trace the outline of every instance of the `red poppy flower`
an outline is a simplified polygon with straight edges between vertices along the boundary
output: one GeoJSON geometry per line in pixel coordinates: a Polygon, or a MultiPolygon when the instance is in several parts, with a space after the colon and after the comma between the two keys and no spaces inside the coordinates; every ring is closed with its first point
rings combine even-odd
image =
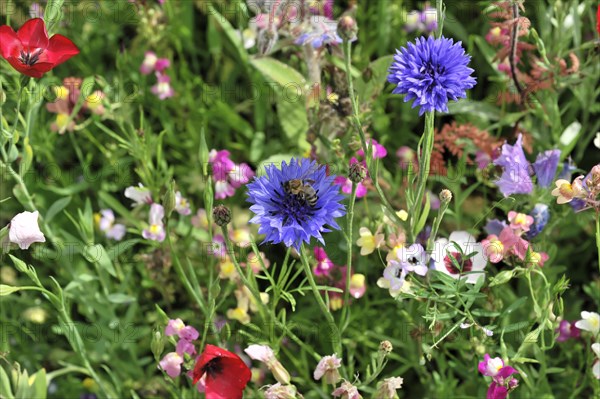
{"type": "Polygon", "coordinates": [[[221,348],[207,344],[205,350],[197,360],[192,375],[194,385],[205,375],[205,387],[206,399],[242,399],[244,389],[251,377],[251,371],[241,358],[235,354],[221,348]]]}
{"type": "Polygon", "coordinates": [[[55,34],[49,39],[44,21],[41,18],[29,19],[16,33],[9,25],[4,25],[0,27],[0,55],[4,58],[18,71],[27,76],[39,78],[45,73],[79,53],[79,49],[67,38],[59,34],[55,34]]]}
{"type": "Polygon", "coordinates": [[[597,23],[596,28],[599,35],[600,33],[600,6],[599,4],[597,11],[597,23]]]}

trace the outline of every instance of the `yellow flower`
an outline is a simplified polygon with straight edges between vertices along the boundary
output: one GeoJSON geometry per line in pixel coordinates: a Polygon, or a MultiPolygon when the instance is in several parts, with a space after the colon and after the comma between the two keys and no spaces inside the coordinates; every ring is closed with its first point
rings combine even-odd
{"type": "Polygon", "coordinates": [[[334,311],[338,310],[342,307],[343,303],[343,301],[342,297],[336,296],[332,298],[331,297],[329,304],[330,310],[334,311]]]}
{"type": "Polygon", "coordinates": [[[227,310],[226,317],[232,320],[236,320],[242,324],[246,324],[250,322],[250,317],[245,309],[238,307],[236,308],[227,310]]]}
{"type": "Polygon", "coordinates": [[[69,90],[64,86],[53,87],[56,96],[56,100],[66,100],[69,94],[69,90]]]}
{"type": "Polygon", "coordinates": [[[373,235],[368,228],[364,227],[360,227],[359,232],[360,238],[355,242],[361,249],[360,254],[364,256],[373,253],[375,249],[380,247],[384,239],[384,234],[379,234],[373,235]]]}
{"type": "Polygon", "coordinates": [[[219,272],[219,277],[222,279],[227,279],[234,280],[238,277],[237,272],[234,265],[228,257],[227,257],[220,263],[219,272]]]}

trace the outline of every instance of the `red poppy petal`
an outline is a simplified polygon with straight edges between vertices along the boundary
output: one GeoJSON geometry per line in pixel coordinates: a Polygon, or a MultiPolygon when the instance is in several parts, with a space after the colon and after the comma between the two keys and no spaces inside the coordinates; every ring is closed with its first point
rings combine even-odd
{"type": "Polygon", "coordinates": [[[57,65],[64,62],[75,55],[79,54],[79,50],[76,46],[71,40],[60,34],[56,34],[50,38],[48,47],[47,48],[47,56],[49,61],[54,63],[57,65]]]}
{"type": "Polygon", "coordinates": [[[22,45],[17,35],[13,29],[9,25],[0,26],[0,53],[3,58],[7,59],[17,51],[22,45]]]}
{"type": "Polygon", "coordinates": [[[33,66],[29,66],[24,64],[14,57],[9,57],[7,60],[14,69],[23,74],[30,77],[37,78],[41,78],[43,75],[54,67],[54,64],[46,63],[38,63],[33,66]]]}
{"type": "Polygon", "coordinates": [[[229,357],[222,357],[220,361],[221,373],[213,379],[209,374],[206,380],[206,393],[207,399],[242,399],[243,395],[243,391],[251,377],[251,371],[239,357],[235,358],[229,357]]]}
{"type": "Polygon", "coordinates": [[[44,21],[41,18],[29,19],[18,31],[17,35],[24,47],[29,48],[47,48],[49,41],[44,21]]]}

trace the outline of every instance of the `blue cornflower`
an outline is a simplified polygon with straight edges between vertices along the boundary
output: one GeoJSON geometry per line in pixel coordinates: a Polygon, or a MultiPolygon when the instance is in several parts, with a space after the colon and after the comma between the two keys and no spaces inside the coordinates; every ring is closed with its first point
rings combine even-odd
{"type": "Polygon", "coordinates": [[[472,88],[476,83],[476,79],[470,76],[474,70],[467,66],[471,57],[465,54],[460,42],[454,43],[452,39],[442,38],[435,39],[431,36],[417,38],[416,44],[408,43],[408,48],[402,47],[394,57],[394,61],[389,70],[388,81],[398,86],[393,90],[393,94],[406,94],[404,101],[414,100],[412,107],[420,106],[419,115],[431,111],[448,112],[447,101],[466,97],[466,90],[472,88]]]}
{"type": "Polygon", "coordinates": [[[266,165],[265,174],[248,184],[248,202],[253,204],[249,209],[256,214],[249,222],[259,224],[259,234],[266,234],[264,242],[270,242],[274,244],[282,242],[288,247],[292,246],[298,251],[303,242],[309,243],[311,237],[315,237],[324,245],[321,233],[330,231],[326,225],[334,229],[341,229],[334,219],[345,215],[345,207],[339,202],[344,198],[339,192],[339,186],[333,184],[335,175],[327,176],[326,168],[312,160],[306,159],[291,159],[288,165],[283,161],[279,170],[275,165],[266,165]],[[286,192],[284,184],[294,179],[299,179],[313,188],[318,200],[311,206],[308,200],[301,195],[286,192]]]}

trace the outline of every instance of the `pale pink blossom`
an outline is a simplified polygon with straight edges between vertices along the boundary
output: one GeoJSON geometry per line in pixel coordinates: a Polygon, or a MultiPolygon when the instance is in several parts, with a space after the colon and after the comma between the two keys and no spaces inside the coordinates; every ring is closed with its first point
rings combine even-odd
{"type": "Polygon", "coordinates": [[[31,244],[35,242],[45,242],[46,240],[38,225],[39,212],[37,211],[31,212],[25,211],[14,216],[10,223],[9,232],[9,241],[18,245],[22,249],[28,249],[31,244]]]}

